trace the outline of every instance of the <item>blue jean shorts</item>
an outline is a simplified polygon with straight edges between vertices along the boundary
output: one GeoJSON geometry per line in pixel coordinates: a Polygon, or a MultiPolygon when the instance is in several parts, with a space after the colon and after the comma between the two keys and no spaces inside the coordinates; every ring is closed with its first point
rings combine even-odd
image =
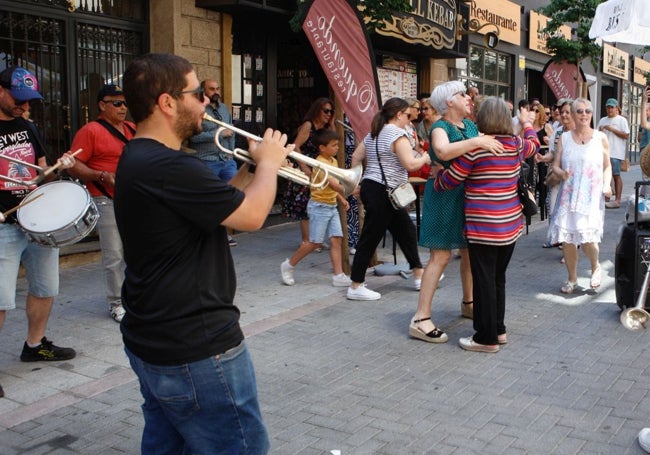
{"type": "Polygon", "coordinates": [[[330,205],[310,200],[308,203],[307,210],[309,218],[309,236],[310,242],[318,244],[323,243],[326,238],[339,237],[343,236],[339,213],[336,205],[330,205]]]}
{"type": "Polygon", "coordinates": [[[612,170],[612,176],[616,176],[620,175],[621,171],[621,164],[622,160],[610,157],[610,162],[612,170]]]}
{"type": "Polygon", "coordinates": [[[59,249],[43,246],[29,241],[25,233],[15,224],[0,223],[0,277],[0,310],[10,310],[15,308],[16,287],[19,268],[22,261],[28,283],[28,293],[36,297],[52,297],[58,294],[59,288],[59,249]]]}

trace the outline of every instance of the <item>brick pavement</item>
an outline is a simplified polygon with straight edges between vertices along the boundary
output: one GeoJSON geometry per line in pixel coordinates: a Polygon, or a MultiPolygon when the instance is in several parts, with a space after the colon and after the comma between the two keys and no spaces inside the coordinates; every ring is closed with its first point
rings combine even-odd
{"type": "MultiPolygon", "coordinates": [[[[273,226],[257,233],[237,235],[238,245],[233,251],[239,278],[236,300],[242,311],[242,321],[256,369],[262,410],[271,435],[273,454],[329,454],[338,449],[343,454],[583,454],[641,454],[635,437],[640,428],[650,424],[650,395],[647,332],[629,332],[620,325],[613,287],[614,253],[624,209],[606,212],[606,235],[601,247],[601,261],[604,273],[602,289],[563,297],[558,291],[566,275],[559,250],[539,248],[545,240],[546,223],[537,221],[518,243],[508,274],[506,319],[509,343],[497,355],[462,352],[457,339],[472,334],[471,321],[460,318],[460,289],[457,260],[450,265],[434,302],[434,320],[451,336],[448,344],[432,345],[408,338],[408,323],[418,301],[410,282],[396,276],[368,276],[369,287],[382,291],[382,300],[375,302],[345,301],[344,290],[329,286],[329,258],[326,252],[310,255],[296,268],[296,287],[285,287],[279,281],[279,263],[294,250],[300,232],[295,224],[273,226]]],[[[8,397],[0,399],[0,454],[138,454],[142,421],[138,385],[123,353],[118,327],[106,314],[99,263],[95,262],[61,271],[61,294],[56,300],[47,335],[59,344],[77,348],[77,359],[53,364],[24,364],[17,360],[25,336],[24,283],[20,282],[19,310],[8,313],[0,338],[0,381],[8,397]]],[[[624,177],[627,195],[641,172],[635,165],[624,177]]],[[[588,286],[589,264],[581,255],[579,285],[588,286]]],[[[390,247],[380,250],[380,258],[390,260],[390,247]]]]}

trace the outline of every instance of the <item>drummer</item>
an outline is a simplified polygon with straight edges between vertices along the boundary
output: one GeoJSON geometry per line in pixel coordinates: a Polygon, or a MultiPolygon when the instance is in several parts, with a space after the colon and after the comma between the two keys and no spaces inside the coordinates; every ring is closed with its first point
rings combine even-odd
{"type": "MultiPolygon", "coordinates": [[[[58,294],[59,280],[59,249],[46,247],[28,241],[27,235],[19,229],[15,211],[0,223],[0,318],[0,329],[4,321],[6,310],[15,309],[16,285],[20,263],[24,266],[29,287],[26,306],[28,324],[27,335],[20,358],[23,362],[69,360],[76,356],[75,349],[56,346],[44,336],[54,296],[58,294]]],[[[2,158],[6,156],[42,167],[46,166],[45,152],[36,126],[22,116],[29,107],[29,101],[43,99],[38,90],[38,82],[34,75],[22,67],[12,65],[0,73],[0,210],[3,214],[18,205],[27,195],[32,188],[4,180],[1,176],[17,179],[33,180],[38,175],[34,169],[2,158]]],[[[66,169],[74,165],[75,159],[67,152],[58,161],[59,168],[66,169]]],[[[0,385],[0,397],[5,395],[0,385]]]]}

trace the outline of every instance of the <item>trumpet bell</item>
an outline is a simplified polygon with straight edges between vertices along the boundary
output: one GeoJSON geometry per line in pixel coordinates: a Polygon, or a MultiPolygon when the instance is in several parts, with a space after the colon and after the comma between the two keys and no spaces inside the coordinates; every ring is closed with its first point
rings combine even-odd
{"type": "Polygon", "coordinates": [[[362,177],[363,173],[363,169],[362,165],[358,165],[353,168],[348,169],[334,168],[328,171],[333,175],[339,179],[339,181],[344,188],[344,192],[346,197],[352,194],[358,185],[362,177]]]}
{"type": "Polygon", "coordinates": [[[629,308],[623,311],[620,316],[620,320],[623,326],[629,330],[636,331],[636,330],[645,329],[648,321],[650,318],[650,313],[643,309],[634,307],[633,308],[629,308]]]}

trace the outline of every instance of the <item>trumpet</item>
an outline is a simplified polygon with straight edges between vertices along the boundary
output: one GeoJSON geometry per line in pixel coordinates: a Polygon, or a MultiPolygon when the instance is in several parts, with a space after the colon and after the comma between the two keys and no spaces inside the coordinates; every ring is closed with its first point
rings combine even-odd
{"type": "Polygon", "coordinates": [[[620,316],[620,320],[623,326],[628,329],[634,331],[638,330],[642,328],[645,329],[647,323],[650,318],[650,314],[644,309],[650,278],[650,264],[649,264],[644,278],[641,291],[639,294],[636,305],[623,311],[620,316]]]}
{"type": "MultiPolygon", "coordinates": [[[[302,185],[308,185],[313,188],[320,189],[325,188],[328,184],[328,180],[330,175],[338,179],[341,184],[344,188],[344,193],[346,197],[352,193],[359,183],[363,172],[361,164],[351,169],[343,169],[326,164],[297,152],[291,151],[288,156],[293,159],[310,167],[316,169],[316,173],[313,179],[298,169],[290,167],[281,167],[278,172],[279,176],[302,185]]],[[[219,127],[216,132],[214,141],[216,145],[222,152],[233,155],[233,157],[245,163],[254,165],[255,163],[249,152],[240,148],[230,150],[223,146],[219,141],[219,137],[220,133],[227,129],[235,133],[257,142],[261,142],[262,138],[246,131],[233,126],[216,119],[208,114],[203,115],[204,120],[216,123],[219,127]]]]}

